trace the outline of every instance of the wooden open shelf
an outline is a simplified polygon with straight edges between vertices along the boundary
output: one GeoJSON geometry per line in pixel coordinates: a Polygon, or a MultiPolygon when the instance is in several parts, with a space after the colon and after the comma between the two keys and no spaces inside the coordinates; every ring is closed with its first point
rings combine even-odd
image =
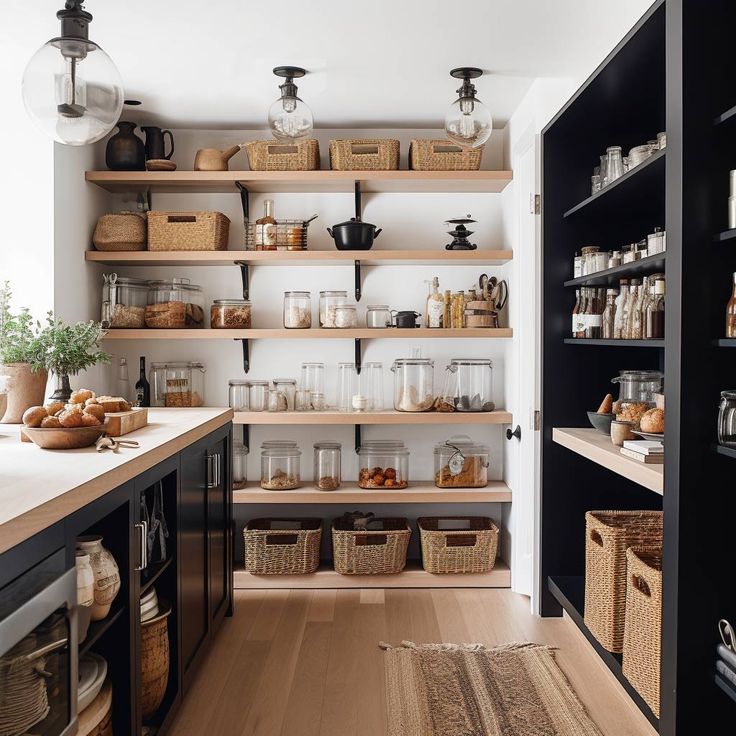
{"type": "Polygon", "coordinates": [[[341,575],[334,571],[330,563],[323,564],[317,572],[310,575],[253,575],[242,568],[236,568],[234,572],[234,589],[328,589],[395,588],[508,588],[511,584],[511,574],[508,565],[499,558],[491,572],[476,574],[431,574],[424,571],[418,562],[409,562],[403,572],[393,575],[341,575]]]}
{"type": "Polygon", "coordinates": [[[568,287],[583,286],[598,286],[618,284],[619,279],[647,275],[665,270],[666,251],[638,260],[584,276],[565,281],[564,285],[568,287]]]}
{"type": "Polygon", "coordinates": [[[446,250],[436,249],[406,250],[339,251],[335,250],[273,251],[229,250],[221,251],[123,251],[117,252],[85,251],[85,261],[114,266],[231,266],[236,262],[244,262],[250,265],[279,266],[294,266],[353,265],[357,259],[363,265],[410,265],[414,264],[437,265],[501,265],[512,260],[514,251],[501,249],[481,250],[446,250]]]}
{"type": "Polygon", "coordinates": [[[278,193],[283,192],[353,192],[355,183],[359,181],[362,193],[400,192],[413,193],[500,193],[512,180],[512,171],[331,171],[226,171],[222,172],[177,170],[173,172],[145,172],[89,171],[85,173],[85,180],[111,192],[126,192],[149,189],[159,192],[200,192],[204,193],[221,192],[237,193],[236,183],[241,183],[252,192],[278,193]]]}
{"type": "Polygon", "coordinates": [[[512,502],[512,493],[503,481],[490,481],[487,487],[475,489],[441,489],[436,487],[432,481],[412,482],[408,488],[400,490],[393,489],[367,489],[359,488],[356,483],[344,483],[339,489],[332,491],[322,491],[310,486],[288,491],[274,491],[262,489],[258,482],[249,482],[247,488],[233,491],[233,503],[238,504],[327,504],[344,503],[355,504],[388,503],[498,503],[512,502]]]}
{"type": "Polygon", "coordinates": [[[624,456],[620,453],[619,448],[611,443],[610,438],[594,429],[580,428],[553,428],[553,441],[582,456],[642,486],[659,494],[663,494],[664,478],[664,465],[648,464],[642,463],[624,456]]]}
{"type": "Polygon", "coordinates": [[[115,340],[177,340],[208,339],[213,340],[232,339],[397,339],[480,338],[484,339],[513,337],[513,330],[509,328],[461,328],[457,329],[401,328],[379,328],[333,329],[316,328],[306,329],[263,328],[259,329],[111,329],[106,332],[104,339],[115,340]]]}
{"type": "Polygon", "coordinates": [[[376,412],[342,412],[328,411],[283,412],[234,412],[233,424],[262,425],[372,425],[405,424],[510,424],[513,418],[510,412],[499,410],[491,412],[402,412],[391,410],[376,412]]]}

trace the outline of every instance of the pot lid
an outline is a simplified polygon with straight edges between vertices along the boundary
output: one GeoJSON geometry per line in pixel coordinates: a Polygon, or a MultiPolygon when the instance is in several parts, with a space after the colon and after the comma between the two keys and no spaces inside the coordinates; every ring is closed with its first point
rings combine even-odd
{"type": "Polygon", "coordinates": [[[343,227],[354,228],[371,228],[375,230],[376,226],[372,224],[364,222],[359,218],[352,217],[349,221],[343,222],[333,226],[333,228],[343,227]]]}

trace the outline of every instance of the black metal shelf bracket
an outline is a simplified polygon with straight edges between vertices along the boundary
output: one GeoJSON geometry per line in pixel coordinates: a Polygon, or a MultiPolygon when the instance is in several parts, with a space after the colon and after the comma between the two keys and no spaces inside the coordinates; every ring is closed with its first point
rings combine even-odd
{"type": "Polygon", "coordinates": [[[250,424],[242,424],[242,443],[246,449],[250,447],[250,424]]]}
{"type": "Polygon", "coordinates": [[[250,369],[249,341],[247,338],[235,338],[240,340],[242,344],[243,356],[243,367],[244,373],[248,374],[250,369]]]}
{"type": "Polygon", "coordinates": [[[361,447],[361,425],[357,423],[354,427],[354,432],[355,452],[358,453],[361,447]]]}
{"type": "Polygon", "coordinates": [[[234,183],[240,193],[243,216],[245,226],[247,227],[249,220],[249,192],[246,186],[244,186],[240,181],[234,183]]]}
{"type": "Polygon", "coordinates": [[[355,298],[358,303],[361,299],[362,291],[361,264],[359,260],[356,259],[354,262],[354,278],[355,298]]]}
{"type": "Polygon", "coordinates": [[[242,261],[235,261],[235,264],[239,266],[241,271],[242,287],[243,300],[249,300],[249,263],[242,261]]]}
{"type": "Polygon", "coordinates": [[[360,375],[361,371],[362,357],[362,353],[361,338],[354,338],[355,348],[355,365],[357,374],[360,375]]]}

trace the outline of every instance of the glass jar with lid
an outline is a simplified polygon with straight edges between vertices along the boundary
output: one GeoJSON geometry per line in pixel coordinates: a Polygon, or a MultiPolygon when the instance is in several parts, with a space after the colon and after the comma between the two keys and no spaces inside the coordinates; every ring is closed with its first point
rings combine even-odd
{"type": "Polygon", "coordinates": [[[366,328],[386,328],[391,326],[391,311],[389,305],[368,305],[366,315],[366,328]]]}
{"type": "Polygon", "coordinates": [[[732,448],[736,448],[736,391],[733,390],[721,391],[721,398],[718,417],[718,443],[722,446],[732,448]]]}
{"type": "Polygon", "coordinates": [[[657,405],[655,394],[662,392],[664,375],[659,371],[647,370],[621,370],[618,377],[613,378],[611,382],[619,384],[619,399],[614,405],[614,411],[617,420],[632,422],[634,429],[638,429],[642,415],[649,409],[657,405]]]}
{"type": "Polygon", "coordinates": [[[358,452],[359,465],[358,486],[365,489],[383,488],[388,489],[405,489],[408,485],[409,451],[401,441],[364,442],[358,452]]]}
{"type": "Polygon", "coordinates": [[[294,447],[275,447],[262,450],[261,455],[261,488],[268,490],[291,490],[301,486],[300,465],[301,451],[294,447]]]}
{"type": "Polygon", "coordinates": [[[268,398],[269,382],[266,380],[249,380],[249,395],[250,411],[259,412],[265,411],[268,406],[268,398]]]}
{"type": "Polygon", "coordinates": [[[160,407],[199,407],[204,405],[204,377],[205,369],[202,363],[196,362],[184,362],[158,363],[154,362],[151,367],[150,378],[152,405],[160,407]]]}
{"type": "Polygon", "coordinates": [[[336,308],[341,305],[347,303],[347,291],[321,291],[319,298],[319,326],[325,328],[336,328],[336,308]]]}
{"type": "Polygon", "coordinates": [[[318,442],[314,444],[314,484],[318,489],[328,491],[336,490],[341,484],[341,444],[336,442],[328,442],[318,442]]]}
{"type": "Polygon", "coordinates": [[[172,329],[199,328],[204,327],[204,298],[201,287],[191,284],[188,278],[174,278],[176,279],[150,281],[145,316],[146,326],[150,328],[172,329]]]}
{"type": "Polygon", "coordinates": [[[101,323],[103,328],[125,329],[132,328],[145,328],[145,314],[148,296],[149,282],[141,279],[121,277],[114,273],[103,274],[103,284],[101,314],[101,323]]]}
{"type": "Polygon", "coordinates": [[[446,384],[452,386],[450,390],[446,388],[443,397],[443,401],[449,401],[449,391],[453,391],[452,400],[456,411],[467,412],[493,411],[496,407],[493,398],[492,361],[488,359],[452,359],[446,369],[449,374],[454,374],[454,380],[449,375],[446,384]]]}
{"type": "Polygon", "coordinates": [[[287,411],[294,411],[295,407],[295,398],[297,381],[295,379],[287,378],[278,378],[273,380],[273,384],[275,389],[284,394],[286,398],[287,407],[287,411]]]}
{"type": "Polygon", "coordinates": [[[261,450],[275,449],[282,448],[297,448],[298,446],[297,441],[284,439],[282,440],[264,440],[261,445],[261,450]]]}
{"type": "Polygon", "coordinates": [[[235,411],[249,411],[250,403],[249,397],[250,391],[250,384],[248,380],[240,379],[231,379],[228,383],[228,388],[229,406],[235,411]]]}
{"type": "Polygon", "coordinates": [[[435,485],[439,488],[481,488],[488,485],[489,449],[486,445],[475,443],[468,435],[457,435],[451,437],[445,442],[435,446],[434,457],[435,485]]]}
{"type": "Polygon", "coordinates": [[[301,364],[300,389],[311,393],[312,391],[324,393],[324,388],[325,364],[320,362],[306,362],[301,364]]]}
{"type": "Polygon", "coordinates": [[[397,411],[414,412],[428,411],[432,409],[435,399],[433,386],[434,372],[434,361],[426,358],[395,359],[391,369],[394,374],[394,407],[397,411]]]}
{"type": "Polygon", "coordinates": [[[213,329],[251,329],[251,302],[243,299],[220,299],[213,302],[210,311],[210,327],[213,329]]]}
{"type": "Polygon", "coordinates": [[[287,411],[288,405],[286,394],[277,388],[271,388],[268,392],[268,412],[280,412],[287,411]]]}
{"type": "Polygon", "coordinates": [[[335,328],[348,329],[357,328],[358,324],[357,309],[356,305],[351,303],[346,302],[335,306],[334,314],[335,328]]]}
{"type": "Polygon", "coordinates": [[[239,490],[245,488],[247,483],[247,457],[250,450],[240,440],[233,440],[232,451],[232,468],[233,490],[239,490]]]}
{"type": "Polygon", "coordinates": [[[288,291],[284,293],[283,316],[283,323],[285,328],[292,329],[307,329],[311,327],[311,294],[307,291],[288,291]]]}

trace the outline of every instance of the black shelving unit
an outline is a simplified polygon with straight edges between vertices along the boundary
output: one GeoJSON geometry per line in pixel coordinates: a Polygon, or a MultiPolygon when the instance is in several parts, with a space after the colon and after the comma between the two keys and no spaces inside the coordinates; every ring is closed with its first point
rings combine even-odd
{"type": "Polygon", "coordinates": [[[721,348],[736,347],[736,341],[722,339],[732,274],[736,269],[736,248],[707,248],[709,242],[731,240],[736,233],[727,229],[728,171],[736,166],[736,138],[729,120],[736,115],[736,81],[729,72],[730,29],[736,26],[736,4],[717,0],[705,8],[695,0],[659,0],[651,8],[543,131],[542,479],[540,584],[542,616],[559,616],[565,610],[662,736],[688,736],[701,730],[704,712],[711,722],[724,724],[736,720],[733,703],[718,692],[714,678],[718,618],[736,619],[736,549],[728,515],[723,513],[717,490],[731,488],[730,465],[722,456],[736,457],[736,452],[714,447],[719,391],[733,387],[734,353],[721,348]],[[585,566],[585,511],[596,509],[660,509],[664,510],[662,649],[660,718],[658,723],[622,675],[618,660],[598,646],[582,622],[585,566]],[[595,274],[596,282],[569,278],[574,253],[588,244],[611,250],[643,237],[657,226],[666,227],[667,253],[648,273],[664,270],[667,278],[665,340],[659,341],[574,340],[569,333],[575,285],[604,285],[626,276],[621,272],[595,274]],[[586,411],[596,409],[620,369],[663,369],[665,376],[667,440],[662,497],[553,441],[554,427],[587,427],[586,411]],[[667,131],[667,148],[595,196],[589,197],[591,171],[608,145],[620,145],[624,151],[667,131]]]}
{"type": "Polygon", "coordinates": [[[736,238],[736,229],[728,229],[717,234],[714,238],[714,242],[725,242],[736,238]]]}
{"type": "Polygon", "coordinates": [[[100,639],[100,638],[120,620],[125,612],[126,608],[124,604],[117,604],[115,608],[110,612],[106,618],[100,621],[91,622],[88,629],[87,635],[82,643],[81,641],[78,649],[80,657],[87,653],[100,639]]]}
{"type": "Polygon", "coordinates": [[[714,445],[714,449],[716,453],[724,456],[732,458],[736,458],[736,449],[723,446],[719,445],[714,445]]]}
{"type": "Polygon", "coordinates": [[[586,286],[594,286],[617,285],[621,278],[634,278],[659,272],[665,270],[666,252],[655,255],[591,274],[571,279],[564,282],[565,287],[586,286]]]}

